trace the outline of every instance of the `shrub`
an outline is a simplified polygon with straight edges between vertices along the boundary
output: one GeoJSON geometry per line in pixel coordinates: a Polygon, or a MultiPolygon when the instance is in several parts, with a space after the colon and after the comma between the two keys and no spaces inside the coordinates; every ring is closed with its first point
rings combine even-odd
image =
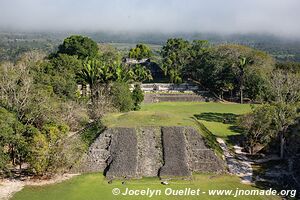
{"type": "Polygon", "coordinates": [[[133,107],[134,110],[140,110],[141,106],[140,108],[140,105],[144,99],[144,95],[139,84],[135,84],[134,89],[132,93],[133,107]]]}
{"type": "Polygon", "coordinates": [[[30,147],[30,152],[29,161],[31,168],[37,175],[41,175],[42,174],[46,171],[48,165],[49,145],[46,136],[40,133],[36,133],[38,134],[35,134],[32,141],[32,145],[30,147]]]}
{"type": "Polygon", "coordinates": [[[33,137],[30,148],[29,159],[29,163],[32,170],[35,174],[40,175],[49,175],[57,173],[62,173],[68,171],[81,157],[85,150],[85,146],[83,142],[80,138],[76,137],[72,137],[68,136],[69,127],[65,125],[50,123],[52,124],[47,124],[43,127],[41,132],[37,132],[33,137]]]}
{"type": "Polygon", "coordinates": [[[100,134],[105,128],[101,122],[100,120],[99,120],[92,123],[90,123],[80,134],[82,142],[83,141],[87,148],[89,147],[100,134]]]}
{"type": "Polygon", "coordinates": [[[116,82],[112,85],[111,92],[112,100],[113,104],[119,111],[123,112],[127,112],[133,109],[133,102],[131,94],[129,87],[127,83],[117,82],[116,82]]]}

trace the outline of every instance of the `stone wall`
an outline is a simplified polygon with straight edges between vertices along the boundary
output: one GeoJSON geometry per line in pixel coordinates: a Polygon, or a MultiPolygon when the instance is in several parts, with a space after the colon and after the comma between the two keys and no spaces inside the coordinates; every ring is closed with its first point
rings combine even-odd
{"type": "Polygon", "coordinates": [[[193,128],[191,128],[187,127],[186,129],[185,127],[185,136],[187,143],[187,150],[189,161],[188,160],[189,166],[191,171],[198,172],[214,172],[218,171],[222,168],[224,167],[224,162],[218,158],[215,154],[211,149],[207,148],[201,135],[193,128]]]}
{"type": "Polygon", "coordinates": [[[145,93],[144,96],[144,103],[149,103],[168,102],[205,102],[216,101],[216,99],[208,96],[207,94],[201,94],[189,93],[191,94],[183,93],[171,93],[167,94],[153,93],[145,93]]]}
{"type": "Polygon", "coordinates": [[[180,177],[191,176],[192,172],[215,172],[217,173],[225,171],[225,165],[223,161],[215,155],[215,153],[206,146],[204,141],[200,134],[193,128],[189,127],[140,127],[136,128],[111,128],[104,131],[95,141],[91,146],[86,156],[81,160],[81,165],[76,171],[83,172],[104,172],[108,179],[123,178],[131,178],[152,177],[156,176],[165,177],[180,177]]]}
{"type": "Polygon", "coordinates": [[[90,147],[88,153],[82,157],[80,166],[76,166],[72,171],[73,172],[94,172],[103,171],[105,170],[107,166],[107,162],[110,157],[110,150],[109,148],[111,144],[111,139],[113,132],[113,130],[107,130],[100,134],[99,136],[90,147]]]}
{"type": "MultiPolygon", "coordinates": [[[[169,83],[142,83],[141,86],[142,91],[147,92],[194,92],[199,91],[199,87],[197,85],[188,83],[177,84],[169,83]]],[[[130,87],[132,89],[134,88],[134,84],[131,84],[130,87]]]]}

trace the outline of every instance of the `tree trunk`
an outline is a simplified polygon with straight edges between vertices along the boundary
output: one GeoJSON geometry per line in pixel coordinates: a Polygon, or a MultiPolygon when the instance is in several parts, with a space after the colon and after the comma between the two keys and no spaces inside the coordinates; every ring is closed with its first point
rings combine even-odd
{"type": "Polygon", "coordinates": [[[94,85],[90,84],[90,89],[91,103],[93,104],[95,102],[94,91],[94,85]]]}
{"type": "Polygon", "coordinates": [[[280,136],[280,158],[283,159],[284,157],[284,151],[285,139],[283,133],[281,133],[280,136]]]}
{"type": "Polygon", "coordinates": [[[243,104],[243,88],[241,86],[240,93],[240,103],[243,104]]]}
{"type": "Polygon", "coordinates": [[[15,156],[14,149],[14,145],[10,144],[9,144],[10,158],[13,165],[15,165],[15,156]]]}
{"type": "Polygon", "coordinates": [[[19,168],[21,172],[22,169],[22,160],[20,156],[19,163],[19,168]]]}
{"type": "Polygon", "coordinates": [[[253,155],[254,149],[252,145],[250,148],[250,154],[253,155]]]}
{"type": "Polygon", "coordinates": [[[243,104],[243,96],[244,82],[244,73],[243,69],[241,69],[240,80],[240,103],[243,104]]]}

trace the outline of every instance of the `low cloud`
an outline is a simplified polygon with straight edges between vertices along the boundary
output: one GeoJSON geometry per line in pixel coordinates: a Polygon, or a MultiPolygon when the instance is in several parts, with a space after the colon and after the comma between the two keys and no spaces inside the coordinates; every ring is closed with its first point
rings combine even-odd
{"type": "Polygon", "coordinates": [[[123,31],[146,32],[162,32],[166,33],[183,32],[212,32],[229,34],[234,33],[266,33],[289,37],[300,37],[300,27],[299,23],[300,15],[300,0],[212,0],[208,1],[204,0],[153,0],[149,1],[141,0],[62,0],[0,0],[0,29],[32,31],[123,31]]]}

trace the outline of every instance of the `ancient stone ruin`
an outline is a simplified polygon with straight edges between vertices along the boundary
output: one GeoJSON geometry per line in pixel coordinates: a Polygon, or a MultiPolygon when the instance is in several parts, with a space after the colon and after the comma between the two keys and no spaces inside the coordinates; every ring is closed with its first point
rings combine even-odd
{"type": "Polygon", "coordinates": [[[103,132],[94,142],[91,146],[87,154],[81,163],[80,172],[103,172],[108,179],[123,178],[132,178],[151,177],[158,176],[162,178],[189,177],[194,172],[221,172],[225,170],[225,165],[222,159],[218,158],[213,151],[206,146],[202,137],[194,128],[188,127],[152,127],[120,128],[110,128],[103,132]]]}

